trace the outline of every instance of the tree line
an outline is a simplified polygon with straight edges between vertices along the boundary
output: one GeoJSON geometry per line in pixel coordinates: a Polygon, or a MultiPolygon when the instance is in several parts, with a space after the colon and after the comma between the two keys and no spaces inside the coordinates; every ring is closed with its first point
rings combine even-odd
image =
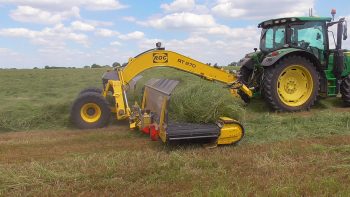
{"type": "MultiPolygon", "coordinates": [[[[127,65],[127,63],[124,63],[122,64],[118,62],[115,62],[111,65],[100,65],[95,63],[91,65],[87,65],[82,68],[87,69],[105,68],[114,68],[123,67],[127,65]]],[[[43,68],[46,69],[76,69],[76,67],[65,67],[51,66],[47,65],[43,68]]],[[[214,63],[214,64],[211,63],[207,63],[207,65],[219,68],[220,68],[223,66],[219,66],[218,63],[214,63]]],[[[234,66],[238,66],[238,64],[237,62],[233,62],[227,65],[228,66],[230,67],[234,66]]],[[[39,69],[41,68],[35,67],[32,69],[39,69]]]]}

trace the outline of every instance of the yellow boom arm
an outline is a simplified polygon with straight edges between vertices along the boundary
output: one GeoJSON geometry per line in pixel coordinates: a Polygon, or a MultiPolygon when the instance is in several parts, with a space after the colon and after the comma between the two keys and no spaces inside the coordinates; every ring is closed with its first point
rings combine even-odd
{"type": "Polygon", "coordinates": [[[154,50],[142,54],[134,58],[130,58],[128,63],[126,67],[122,71],[123,78],[126,83],[128,83],[136,76],[145,70],[156,67],[170,67],[187,72],[203,77],[209,80],[213,80],[218,81],[229,84],[234,82],[237,78],[233,75],[224,70],[218,69],[190,58],[182,55],[175,52],[163,50],[154,50]]]}

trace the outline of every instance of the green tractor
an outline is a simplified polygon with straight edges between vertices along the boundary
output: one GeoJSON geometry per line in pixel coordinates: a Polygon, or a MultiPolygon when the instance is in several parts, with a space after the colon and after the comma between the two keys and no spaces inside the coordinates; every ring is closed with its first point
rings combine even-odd
{"type": "MultiPolygon", "coordinates": [[[[347,23],[344,17],[338,21],[334,21],[334,12],[333,19],[329,17],[294,17],[274,19],[265,21],[259,24],[259,28],[262,28],[260,43],[260,52],[256,48],[254,52],[246,55],[239,63],[241,67],[239,74],[239,80],[254,91],[254,95],[262,95],[274,111],[287,111],[291,112],[296,111],[307,110],[314,104],[318,97],[328,97],[341,95],[345,105],[350,106],[350,51],[342,49],[342,41],[347,39],[347,23]],[[336,39],[330,30],[333,25],[337,25],[336,39]],[[330,42],[334,41],[335,49],[330,49],[330,42]]],[[[249,99],[242,94],[242,98],[247,101],[249,99]]]]}

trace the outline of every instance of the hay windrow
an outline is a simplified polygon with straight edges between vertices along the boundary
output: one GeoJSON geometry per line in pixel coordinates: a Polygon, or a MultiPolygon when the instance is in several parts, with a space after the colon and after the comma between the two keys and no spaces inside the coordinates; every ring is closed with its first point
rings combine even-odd
{"type": "Polygon", "coordinates": [[[243,106],[243,102],[239,99],[232,96],[223,83],[211,82],[188,73],[184,73],[173,69],[161,68],[154,72],[147,71],[143,74],[144,78],[137,83],[136,93],[135,97],[137,101],[141,100],[143,85],[151,78],[162,78],[179,80],[180,82],[173,92],[171,97],[169,109],[169,116],[171,120],[182,122],[201,123],[213,123],[218,120],[219,117],[224,116],[239,119],[243,117],[245,112],[243,106]]]}

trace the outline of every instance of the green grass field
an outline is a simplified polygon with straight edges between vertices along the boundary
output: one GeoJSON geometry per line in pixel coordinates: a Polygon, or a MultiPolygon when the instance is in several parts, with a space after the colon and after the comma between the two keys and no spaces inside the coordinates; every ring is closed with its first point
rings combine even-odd
{"type": "Polygon", "coordinates": [[[247,106],[237,99],[232,98],[222,84],[213,83],[172,69],[161,68],[145,72],[135,94],[129,94],[130,100],[139,100],[140,85],[150,78],[164,77],[181,81],[172,98],[170,111],[172,118],[197,122],[211,122],[221,115],[225,115],[237,118],[243,123],[246,129],[246,136],[238,146],[226,146],[213,149],[205,149],[198,145],[167,146],[156,142],[152,142],[145,136],[135,131],[129,131],[127,122],[113,122],[109,128],[91,131],[78,131],[68,122],[70,105],[81,89],[92,86],[100,87],[104,69],[34,70],[0,70],[0,77],[0,141],[0,196],[27,195],[33,196],[44,195],[89,195],[172,196],[312,196],[349,196],[350,168],[350,109],[343,108],[339,98],[332,98],[321,100],[309,111],[296,113],[272,113],[261,99],[255,99],[247,106]]]}

